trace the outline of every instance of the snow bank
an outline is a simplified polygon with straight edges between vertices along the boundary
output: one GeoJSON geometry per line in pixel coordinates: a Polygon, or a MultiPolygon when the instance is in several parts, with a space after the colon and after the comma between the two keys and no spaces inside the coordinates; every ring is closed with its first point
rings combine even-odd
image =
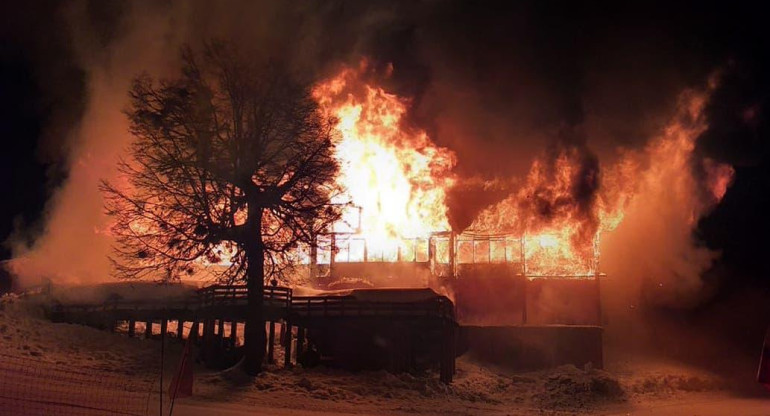
{"type": "Polygon", "coordinates": [[[63,323],[52,323],[44,318],[44,297],[26,298],[7,295],[0,298],[0,351],[4,356],[33,358],[73,369],[95,369],[130,375],[145,375],[153,372],[157,373],[159,344],[153,341],[127,337],[79,325],[63,323]]]}
{"type": "MultiPolygon", "coordinates": [[[[591,414],[613,406],[631,406],[636,403],[683,398],[694,392],[713,391],[721,387],[719,380],[704,373],[680,366],[660,365],[644,360],[609,371],[565,366],[546,371],[519,373],[508,373],[487,368],[463,357],[458,361],[456,379],[451,385],[440,384],[437,374],[430,372],[419,374],[391,374],[384,371],[353,373],[325,367],[284,369],[274,364],[254,379],[235,369],[218,373],[196,368],[195,397],[184,400],[239,403],[267,408],[305,409],[331,413],[402,414],[552,414],[591,414]]],[[[160,342],[128,337],[78,325],[53,323],[43,318],[43,296],[25,299],[6,295],[0,303],[0,353],[7,356],[31,357],[69,368],[84,368],[110,372],[130,380],[158,376],[160,342]]],[[[167,346],[166,376],[173,374],[181,344],[170,342],[167,346]]],[[[279,363],[282,350],[279,346],[276,350],[279,363]]]]}
{"type": "Polygon", "coordinates": [[[258,406],[274,406],[278,403],[305,409],[323,409],[329,411],[346,412],[375,409],[377,414],[411,413],[424,414],[474,414],[512,410],[527,414],[549,410],[557,413],[563,410],[588,412],[604,404],[621,403],[626,401],[622,386],[608,373],[595,369],[580,370],[571,365],[549,371],[512,375],[499,374],[461,358],[458,363],[458,371],[453,384],[447,385],[440,382],[437,375],[431,372],[420,374],[392,374],[384,371],[353,373],[327,368],[285,370],[276,368],[261,374],[253,380],[246,379],[237,372],[212,373],[198,378],[197,396],[214,400],[225,392],[238,391],[237,401],[258,406]]]}

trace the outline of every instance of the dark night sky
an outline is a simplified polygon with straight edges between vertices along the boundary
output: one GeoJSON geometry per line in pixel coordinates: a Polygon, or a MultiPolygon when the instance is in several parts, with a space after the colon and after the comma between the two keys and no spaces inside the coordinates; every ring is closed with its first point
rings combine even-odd
{"type": "MultiPolygon", "coordinates": [[[[509,108],[518,113],[532,131],[555,120],[578,124],[592,108],[603,112],[611,129],[631,145],[648,134],[641,122],[654,117],[655,109],[668,105],[682,87],[699,84],[717,67],[724,71],[723,81],[708,110],[710,128],[699,142],[699,152],[736,166],[736,179],[721,205],[699,225],[698,234],[708,246],[724,250],[720,266],[738,273],[729,284],[770,286],[770,264],[767,260],[770,231],[770,176],[768,166],[768,122],[770,114],[770,37],[764,13],[753,7],[728,1],[714,7],[700,3],[633,6],[544,2],[520,3],[433,1],[415,7],[403,2],[396,8],[403,16],[395,24],[379,27],[367,38],[364,48],[382,61],[391,61],[399,68],[393,87],[425,101],[412,116],[431,131],[436,109],[424,87],[432,79],[460,79],[477,94],[484,110],[505,115],[509,108]],[[534,80],[531,86],[507,82],[509,73],[534,80]],[[452,71],[442,69],[436,62],[454,62],[452,71]]],[[[17,3],[5,2],[0,6],[0,131],[3,146],[0,155],[0,240],[5,240],[16,225],[39,228],[46,200],[66,176],[67,135],[76,127],[88,95],[85,70],[78,66],[65,18],[60,13],[62,2],[37,1],[17,3]]],[[[108,44],[120,18],[121,2],[90,2],[95,35],[108,44]]],[[[352,22],[366,6],[334,2],[341,5],[330,9],[352,22]]],[[[346,38],[345,24],[330,23],[329,37],[346,38]]],[[[483,169],[482,163],[471,160],[458,169],[483,169]]],[[[3,246],[0,258],[8,258],[11,252],[3,246]]],[[[335,57],[333,44],[327,56],[335,57]]]]}

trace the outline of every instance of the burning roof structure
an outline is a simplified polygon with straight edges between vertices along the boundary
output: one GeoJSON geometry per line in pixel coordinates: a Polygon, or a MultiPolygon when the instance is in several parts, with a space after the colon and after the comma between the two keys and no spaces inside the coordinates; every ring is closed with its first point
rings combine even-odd
{"type": "MultiPolygon", "coordinates": [[[[397,96],[370,82],[368,63],[364,60],[358,68],[344,67],[335,75],[317,84],[313,93],[322,110],[337,118],[335,155],[342,168],[336,182],[345,191],[332,202],[344,205],[342,219],[326,234],[317,236],[318,247],[306,250],[302,261],[317,267],[316,275],[336,278],[356,277],[346,263],[412,263],[422,265],[435,276],[459,276],[469,264],[507,266],[513,276],[583,279],[596,277],[600,272],[599,254],[601,236],[614,230],[623,221],[625,212],[647,188],[664,185],[658,182],[674,178],[675,182],[667,184],[670,192],[693,193],[694,178],[684,173],[690,168],[695,141],[707,126],[701,113],[710,90],[682,93],[677,112],[661,135],[642,151],[625,153],[612,165],[600,166],[598,160],[575,133],[567,131],[534,162],[525,178],[500,178],[484,181],[459,177],[453,169],[462,155],[439,145],[425,131],[406,123],[409,99],[397,96]],[[452,188],[470,183],[481,188],[504,187],[504,196],[480,210],[470,223],[451,222],[453,206],[473,201],[448,201],[452,188]]],[[[702,169],[707,177],[708,189],[703,190],[711,204],[719,201],[732,178],[732,168],[705,160],[702,169]]]]}

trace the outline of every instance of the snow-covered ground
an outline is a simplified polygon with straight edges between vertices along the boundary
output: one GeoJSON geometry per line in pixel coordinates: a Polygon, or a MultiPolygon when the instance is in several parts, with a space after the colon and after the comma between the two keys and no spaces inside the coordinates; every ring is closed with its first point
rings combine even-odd
{"type": "MultiPolygon", "coordinates": [[[[295,410],[309,414],[443,414],[447,415],[482,414],[549,414],[630,414],[659,406],[672,406],[728,396],[728,382],[713,374],[677,363],[645,358],[614,357],[607,363],[607,370],[566,366],[539,372],[513,373],[481,366],[465,358],[459,358],[455,382],[448,386],[439,382],[437,374],[391,374],[384,371],[353,373],[323,367],[308,369],[271,366],[256,378],[248,378],[237,369],[216,372],[197,367],[193,398],[180,399],[176,414],[198,414],[195,409],[230,409],[231,414],[240,414],[238,409],[260,409],[260,414],[287,414],[295,410]]],[[[39,300],[4,297],[0,307],[0,355],[41,361],[62,369],[97,371],[125,379],[127,383],[150,380],[148,390],[153,388],[152,382],[159,377],[160,342],[111,333],[77,325],[50,322],[46,320],[39,300]]],[[[180,343],[170,342],[166,346],[165,385],[171,379],[181,350],[180,343]]],[[[54,381],[42,379],[41,384],[54,381]]]]}
{"type": "Polygon", "coordinates": [[[159,343],[155,341],[116,335],[85,326],[65,323],[53,323],[45,319],[43,307],[37,298],[23,299],[5,296],[0,304],[0,354],[12,357],[27,358],[77,369],[102,370],[131,376],[137,374],[144,376],[157,372],[158,362],[157,354],[159,343]]]}

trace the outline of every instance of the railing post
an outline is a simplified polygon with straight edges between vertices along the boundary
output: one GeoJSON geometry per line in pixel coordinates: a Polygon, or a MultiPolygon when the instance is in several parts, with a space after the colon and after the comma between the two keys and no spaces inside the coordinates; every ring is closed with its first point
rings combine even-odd
{"type": "Polygon", "coordinates": [[[177,337],[180,342],[183,338],[184,328],[184,321],[180,319],[180,320],[177,321],[177,337]]]}
{"type": "Polygon", "coordinates": [[[160,324],[161,330],[161,335],[162,339],[166,336],[167,330],[168,321],[165,317],[163,318],[162,319],[160,324]]]}
{"type": "Polygon", "coordinates": [[[602,324],[602,315],[601,294],[600,275],[598,271],[594,274],[595,284],[596,308],[596,324],[594,325],[601,326],[602,324]]]}
{"type": "Polygon", "coordinates": [[[153,322],[152,320],[148,320],[146,321],[145,332],[145,338],[151,338],[152,332],[152,328],[153,322]]]}
{"type": "Polygon", "coordinates": [[[454,231],[450,232],[448,247],[449,255],[449,261],[452,277],[453,278],[457,278],[456,243],[456,239],[454,231]]]}
{"type": "Polygon", "coordinates": [[[286,314],[288,314],[291,307],[292,300],[293,296],[293,293],[291,289],[287,289],[286,292],[286,297],[285,304],[286,314]]]}
{"type": "Polygon", "coordinates": [[[528,319],[527,312],[527,304],[528,294],[529,278],[525,275],[524,275],[522,284],[523,288],[522,293],[522,324],[527,324],[528,319]]]}
{"type": "Polygon", "coordinates": [[[128,335],[129,337],[133,337],[135,336],[136,322],[134,319],[130,319],[128,325],[128,335]]]}

